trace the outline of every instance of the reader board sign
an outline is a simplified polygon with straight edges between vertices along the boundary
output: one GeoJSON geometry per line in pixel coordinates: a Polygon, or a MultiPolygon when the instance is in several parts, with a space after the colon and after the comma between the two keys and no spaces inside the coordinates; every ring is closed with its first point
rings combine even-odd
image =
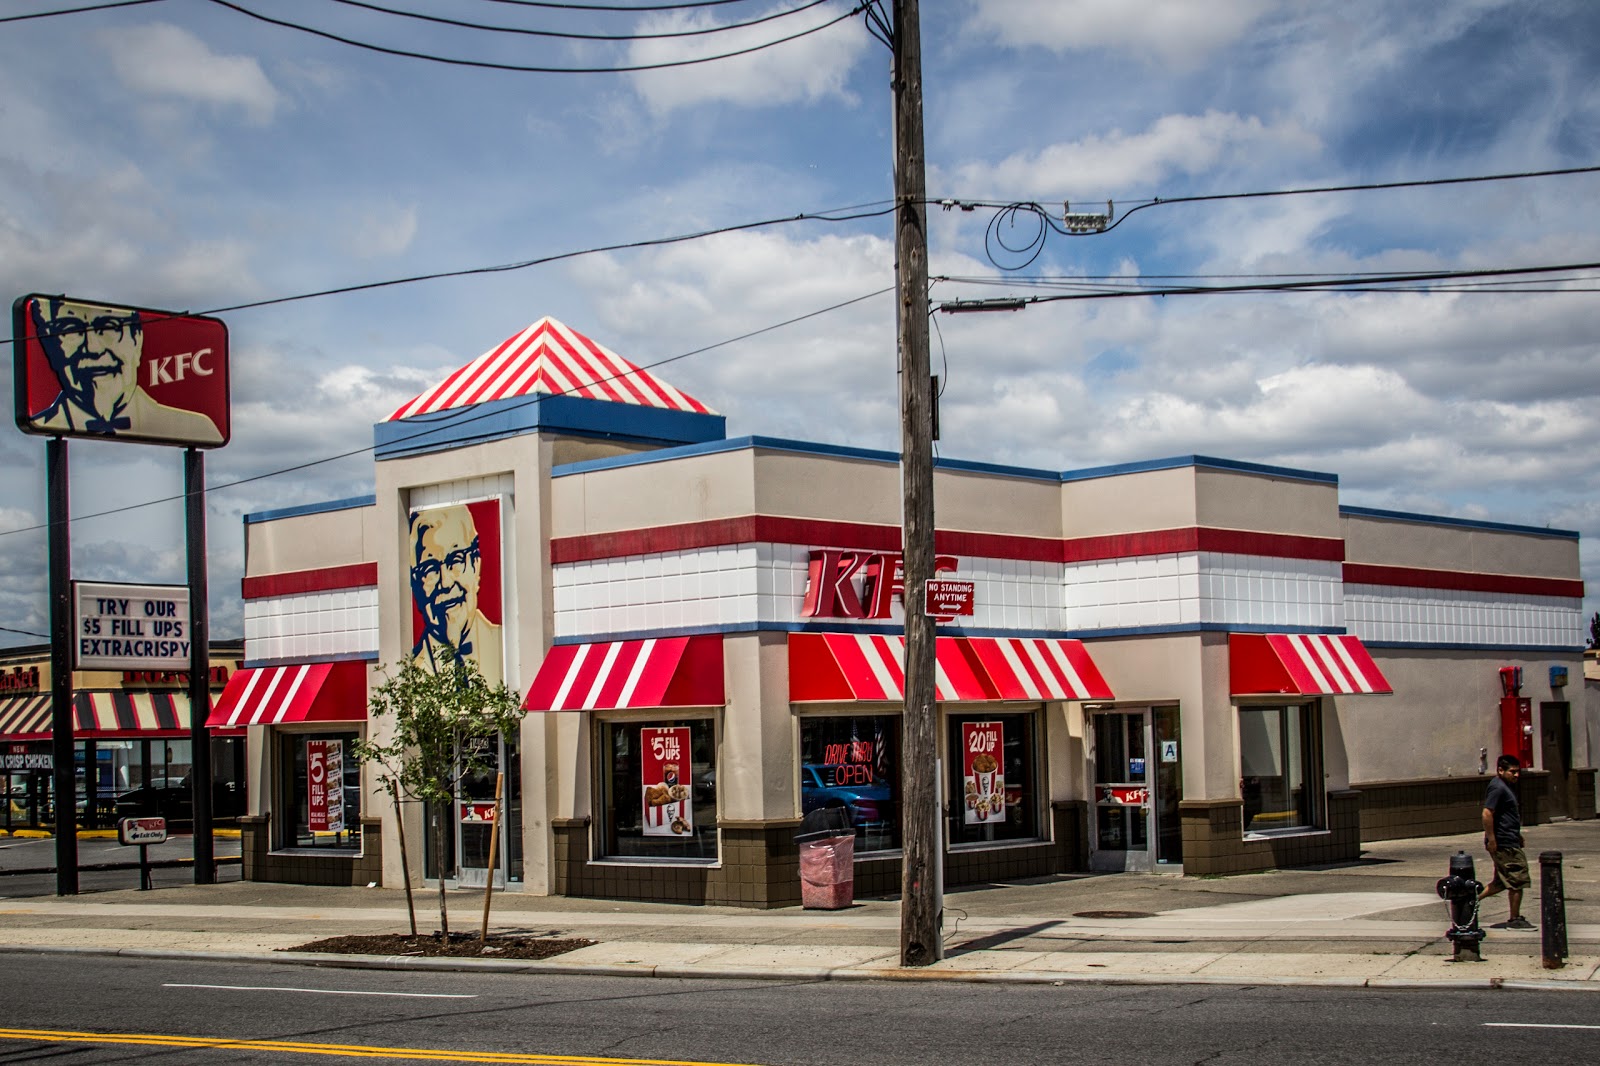
{"type": "Polygon", "coordinates": [[[166,820],[162,817],[122,818],[118,824],[118,840],[121,845],[146,845],[162,843],[168,839],[166,820]]]}
{"type": "Polygon", "coordinates": [[[341,833],[344,829],[343,802],[343,765],[342,742],[338,740],[307,740],[306,745],[308,799],[307,828],[312,832],[341,833]]]}
{"type": "Polygon", "coordinates": [[[139,308],[107,305],[71,297],[34,294],[17,299],[13,306],[15,422],[24,433],[209,448],[225,445],[231,434],[227,327],[218,319],[139,308]]]}
{"type": "Polygon", "coordinates": [[[73,582],[75,614],[74,668],[115,670],[186,669],[190,664],[189,587],[73,582]]]}

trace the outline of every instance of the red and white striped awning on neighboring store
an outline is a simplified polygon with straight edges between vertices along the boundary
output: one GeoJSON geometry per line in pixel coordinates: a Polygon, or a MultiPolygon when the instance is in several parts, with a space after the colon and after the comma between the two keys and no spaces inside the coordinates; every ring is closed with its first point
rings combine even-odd
{"type": "Polygon", "coordinates": [[[1392,694],[1392,687],[1356,636],[1333,634],[1234,634],[1230,635],[1230,690],[1233,695],[1275,694],[1316,695],[1392,694]]]}
{"type": "Polygon", "coordinates": [[[211,727],[238,727],[306,722],[355,722],[367,719],[367,662],[360,660],[342,660],[237,670],[230,678],[207,723],[211,727]]]}
{"type": "MultiPolygon", "coordinates": [[[[935,644],[936,671],[935,694],[940,702],[1112,699],[1111,692],[1080,641],[1041,638],[938,637],[935,644]]],[[[846,701],[891,701],[904,699],[904,638],[896,635],[852,633],[794,633],[789,638],[790,692],[791,702],[846,701]]]]}
{"type": "MultiPolygon", "coordinates": [[[[73,696],[74,736],[79,739],[133,739],[153,737],[187,738],[190,734],[188,693],[166,691],[94,690],[74,692],[73,696]]],[[[12,697],[0,703],[0,738],[13,741],[46,740],[52,736],[52,707],[50,693],[12,697]]]]}
{"type": "Polygon", "coordinates": [[[544,317],[449,375],[445,380],[399,407],[384,421],[392,421],[499,399],[536,394],[577,397],[696,413],[713,413],[703,403],[553,318],[544,317]]]}
{"type": "Polygon", "coordinates": [[[526,711],[582,711],[664,707],[720,707],[725,701],[722,637],[719,633],[693,636],[553,646],[540,667],[523,704],[526,711]]]}

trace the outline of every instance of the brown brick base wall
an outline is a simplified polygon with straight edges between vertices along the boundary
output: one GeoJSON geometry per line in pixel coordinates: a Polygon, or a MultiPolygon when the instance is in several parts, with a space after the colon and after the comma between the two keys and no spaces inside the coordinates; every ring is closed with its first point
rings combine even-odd
{"type": "Polygon", "coordinates": [[[799,821],[721,826],[722,862],[719,867],[597,863],[590,861],[590,830],[585,820],[555,822],[555,865],[552,890],[556,895],[768,908],[800,904],[798,849],[792,838],[799,821]]]}
{"type": "Polygon", "coordinates": [[[1179,804],[1182,825],[1184,873],[1188,875],[1231,874],[1357,859],[1360,853],[1359,795],[1351,790],[1327,794],[1327,831],[1245,840],[1243,833],[1243,803],[1235,800],[1185,801],[1179,804]]]}
{"type": "MultiPolygon", "coordinates": [[[[559,895],[771,908],[800,904],[798,846],[792,840],[798,821],[785,821],[762,825],[721,827],[723,863],[718,867],[611,864],[590,862],[588,824],[582,821],[556,822],[556,865],[552,891],[559,895]]],[[[959,850],[945,854],[945,884],[950,886],[1033,877],[1087,869],[1086,803],[1074,802],[1052,805],[1053,841],[977,850],[959,850]]],[[[901,863],[898,857],[858,859],[854,871],[854,892],[857,897],[895,895],[901,891],[901,863]]]]}
{"type": "Polygon", "coordinates": [[[358,886],[382,881],[382,825],[379,819],[363,818],[361,822],[362,846],[360,855],[315,854],[308,852],[271,852],[269,816],[246,816],[240,818],[242,867],[242,877],[245,881],[334,886],[358,886]]]}
{"type": "MultiPolygon", "coordinates": [[[[1361,837],[1365,841],[1467,833],[1481,829],[1482,803],[1490,775],[1393,782],[1375,782],[1352,785],[1361,797],[1361,837]]],[[[1549,774],[1542,771],[1524,771],[1518,792],[1524,825],[1548,823],[1551,813],[1549,774]]],[[[1589,818],[1595,817],[1595,771],[1591,769],[1572,770],[1572,817],[1589,818]]]]}

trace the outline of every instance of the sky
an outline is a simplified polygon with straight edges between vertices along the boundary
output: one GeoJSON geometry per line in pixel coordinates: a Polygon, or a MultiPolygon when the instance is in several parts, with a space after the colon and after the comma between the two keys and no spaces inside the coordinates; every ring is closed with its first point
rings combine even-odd
{"type": "MultiPolygon", "coordinates": [[[[806,214],[877,212],[893,196],[889,55],[848,1],[745,0],[658,10],[555,9],[501,0],[160,0],[118,8],[0,23],[0,293],[63,293],[100,302],[198,312],[422,275],[473,270],[806,214]],[[615,71],[754,48],[831,22],[827,27],[745,55],[664,70],[615,71]],[[446,64],[346,43],[481,63],[604,71],[544,73],[446,64]],[[497,27],[479,30],[402,16],[401,10],[497,27]],[[510,28],[633,40],[535,36],[510,28]]],[[[1503,269],[1600,262],[1600,174],[1147,206],[1153,200],[1600,166],[1600,6],[1583,0],[1302,3],[1250,0],[922,0],[927,187],[932,199],[1111,213],[1115,227],[1094,236],[1050,235],[1035,249],[1036,215],[930,208],[931,300],[1046,296],[1138,278],[1225,285],[1264,275],[1503,269]]],[[[1338,474],[1341,503],[1581,531],[1586,582],[1600,592],[1600,284],[1582,270],[1487,291],[1261,293],[1040,302],[1015,312],[934,316],[943,457],[1062,470],[1196,453],[1338,474]]],[[[449,372],[549,314],[725,413],[729,432],[898,449],[894,304],[893,277],[892,220],[882,215],[839,221],[787,221],[692,240],[222,312],[231,339],[233,441],[206,456],[212,637],[241,634],[242,514],[372,492],[372,424],[449,372]],[[689,353],[849,301],[848,306],[698,354],[689,353]]],[[[84,581],[183,582],[182,452],[142,444],[72,443],[73,576],[84,581]]],[[[0,446],[0,646],[38,643],[47,632],[44,440],[6,428],[0,446]]],[[[0,19],[94,2],[0,0],[0,19]]]]}

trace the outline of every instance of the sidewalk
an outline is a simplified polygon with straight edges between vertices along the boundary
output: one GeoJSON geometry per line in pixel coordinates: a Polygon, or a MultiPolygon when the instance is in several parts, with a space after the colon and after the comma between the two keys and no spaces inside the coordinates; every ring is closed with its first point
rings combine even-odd
{"type": "MultiPolygon", "coordinates": [[[[899,901],[867,899],[844,911],[754,910],[496,894],[492,920],[493,931],[594,939],[596,945],[540,962],[526,962],[283,954],[280,950],[333,935],[404,931],[404,893],[394,890],[235,883],[78,896],[0,899],[0,952],[59,950],[162,956],[219,957],[316,965],[652,976],[807,979],[940,979],[1057,983],[1192,983],[1600,989],[1600,820],[1537,827],[1528,833],[1530,862],[1544,851],[1563,851],[1569,954],[1563,969],[1541,968],[1541,934],[1487,928],[1507,914],[1504,895],[1485,902],[1483,963],[1451,962],[1446,910],[1433,889],[1456,849],[1472,854],[1482,880],[1488,868],[1478,835],[1375,843],[1357,864],[1217,878],[1129,874],[1061,878],[954,890],[945,897],[945,960],[915,971],[898,968],[899,901]]],[[[476,931],[481,917],[482,892],[451,892],[451,928],[476,931]]],[[[417,893],[419,929],[437,928],[436,894],[417,893]]],[[[1540,923],[1538,871],[1523,914],[1540,923]]]]}

